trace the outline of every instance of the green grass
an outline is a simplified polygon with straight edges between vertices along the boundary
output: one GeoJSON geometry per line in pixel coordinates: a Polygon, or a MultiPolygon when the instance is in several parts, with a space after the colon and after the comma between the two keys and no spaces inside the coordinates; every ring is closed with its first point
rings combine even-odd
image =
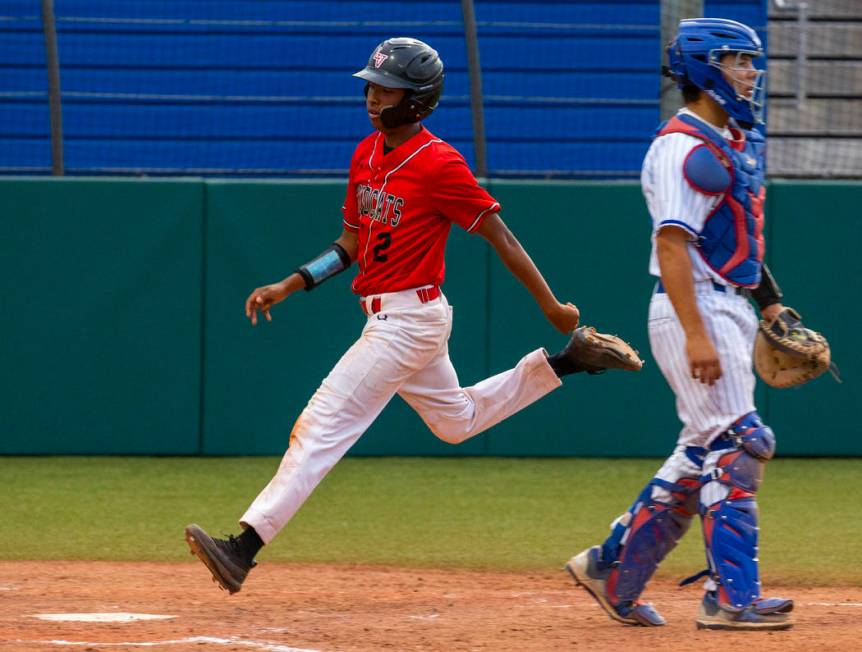
{"type": "MultiPolygon", "coordinates": [[[[363,563],[408,566],[543,570],[556,571],[575,552],[604,538],[610,521],[623,511],[659,465],[661,460],[445,458],[349,458],[338,464],[286,529],[259,555],[262,561],[363,563]]],[[[0,559],[189,560],[181,531],[187,522],[197,522],[212,532],[237,532],[236,520],[276,470],[277,458],[222,458],[0,457],[3,492],[0,496],[0,559]]],[[[862,585],[862,537],[857,507],[862,489],[862,459],[788,460],[771,461],[760,493],[763,576],[768,583],[843,584],[862,585]]],[[[700,570],[705,563],[697,524],[661,568],[662,576],[679,578],[700,570]]]]}

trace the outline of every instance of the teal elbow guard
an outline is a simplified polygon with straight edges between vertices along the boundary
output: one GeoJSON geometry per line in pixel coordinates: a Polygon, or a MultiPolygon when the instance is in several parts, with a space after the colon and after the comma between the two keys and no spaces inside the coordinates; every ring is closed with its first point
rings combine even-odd
{"type": "Polygon", "coordinates": [[[347,269],[352,263],[349,255],[345,249],[337,243],[333,243],[329,248],[307,263],[299,267],[296,271],[305,281],[305,290],[310,291],[325,281],[347,269]]]}

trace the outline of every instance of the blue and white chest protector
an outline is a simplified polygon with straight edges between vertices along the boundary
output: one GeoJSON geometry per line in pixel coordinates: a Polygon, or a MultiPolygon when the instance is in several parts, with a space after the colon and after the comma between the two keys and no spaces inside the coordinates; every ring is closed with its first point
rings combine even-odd
{"type": "Polygon", "coordinates": [[[672,133],[684,133],[704,142],[691,150],[683,165],[683,173],[690,186],[700,193],[722,197],[698,234],[697,250],[709,267],[731,285],[751,288],[759,286],[765,245],[763,234],[764,221],[763,212],[765,196],[764,175],[764,141],[759,132],[731,130],[735,138],[730,143],[689,115],[677,115],[658,129],[657,137],[672,133]]]}

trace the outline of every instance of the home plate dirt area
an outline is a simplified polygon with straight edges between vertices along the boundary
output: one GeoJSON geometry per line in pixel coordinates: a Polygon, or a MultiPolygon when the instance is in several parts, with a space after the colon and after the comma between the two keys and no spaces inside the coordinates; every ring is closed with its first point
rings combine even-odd
{"type": "Polygon", "coordinates": [[[771,592],[796,599],[795,628],[785,632],[717,632],[696,630],[693,622],[701,592],[693,587],[681,589],[669,581],[657,581],[645,596],[668,618],[669,626],[652,629],[629,627],[611,621],[561,568],[546,572],[503,572],[265,563],[253,570],[242,592],[232,596],[218,589],[200,563],[166,563],[29,561],[0,563],[0,651],[26,652],[33,650],[81,650],[92,652],[123,650],[185,651],[218,650],[302,651],[451,650],[525,651],[542,650],[702,650],[706,649],[795,650],[849,650],[862,648],[862,587],[782,587],[771,592]]]}

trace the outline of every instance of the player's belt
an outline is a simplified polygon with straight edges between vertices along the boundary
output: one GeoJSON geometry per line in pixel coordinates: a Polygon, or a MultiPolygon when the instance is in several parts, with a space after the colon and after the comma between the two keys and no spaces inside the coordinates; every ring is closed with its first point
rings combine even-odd
{"type": "Polygon", "coordinates": [[[365,314],[368,316],[378,313],[382,310],[385,303],[387,308],[407,307],[418,299],[419,303],[424,304],[437,299],[441,294],[439,286],[431,286],[417,289],[372,296],[370,297],[361,297],[359,300],[360,306],[365,314]],[[412,298],[415,294],[416,299],[412,298]]]}
{"type": "MultiPolygon", "coordinates": [[[[743,295],[745,292],[745,288],[733,286],[728,286],[712,281],[711,283],[714,290],[723,293],[732,293],[738,295],[743,295]]],[[[655,293],[665,293],[666,291],[661,280],[659,280],[656,286],[655,293]]]]}

